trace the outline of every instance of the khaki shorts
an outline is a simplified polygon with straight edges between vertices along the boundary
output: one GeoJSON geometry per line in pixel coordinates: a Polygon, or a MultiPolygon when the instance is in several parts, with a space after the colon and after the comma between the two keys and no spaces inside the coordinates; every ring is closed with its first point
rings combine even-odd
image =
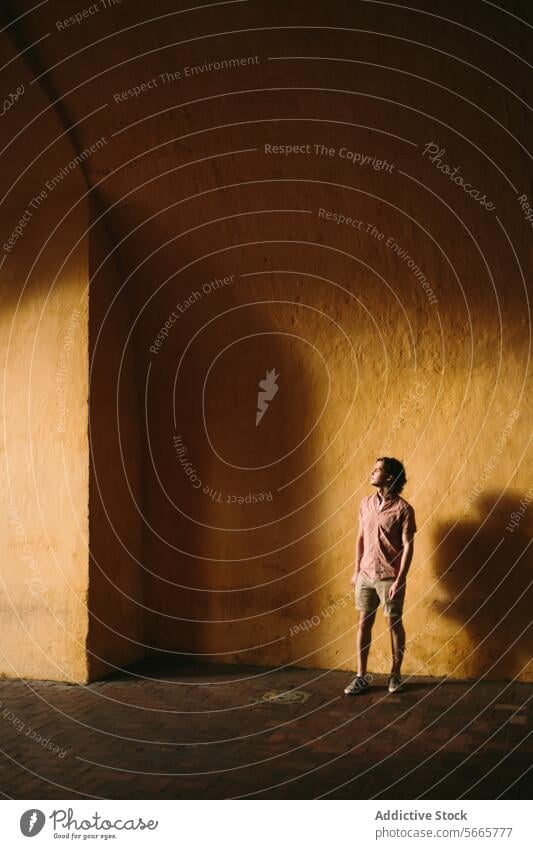
{"type": "Polygon", "coordinates": [[[397,592],[392,600],[389,599],[389,590],[394,579],[371,579],[364,572],[359,571],[356,582],[355,591],[355,603],[357,610],[366,613],[370,613],[375,612],[381,603],[383,607],[385,616],[390,617],[396,617],[402,615],[405,593],[405,582],[402,589],[397,592]]]}

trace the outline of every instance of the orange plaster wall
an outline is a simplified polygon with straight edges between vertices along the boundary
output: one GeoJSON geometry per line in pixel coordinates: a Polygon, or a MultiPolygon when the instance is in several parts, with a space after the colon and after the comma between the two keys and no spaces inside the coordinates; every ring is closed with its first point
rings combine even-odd
{"type": "MultiPolygon", "coordinates": [[[[21,83],[25,88],[24,96],[2,119],[3,143],[13,140],[2,156],[1,189],[0,349],[2,382],[2,427],[0,432],[2,475],[0,519],[1,571],[0,594],[0,675],[75,681],[87,680],[88,502],[88,276],[85,187],[78,171],[50,189],[46,185],[75,155],[53,113],[46,112],[29,127],[31,119],[47,108],[47,101],[20,59],[14,59],[3,71],[2,84],[11,92],[21,83]],[[20,236],[10,246],[8,241],[24,214],[28,218],[20,236]],[[40,205],[30,206],[34,197],[44,192],[40,205]]],[[[0,45],[4,59],[15,56],[11,44],[1,34],[0,45]]]]}
{"type": "Polygon", "coordinates": [[[135,352],[129,335],[130,313],[115,255],[100,211],[93,207],[89,243],[90,293],[90,431],[91,463],[89,508],[90,524],[89,634],[88,639],[90,677],[99,677],[144,656],[143,626],[142,569],[141,413],[137,384],[135,352]]]}
{"type": "MultiPolygon", "coordinates": [[[[142,5],[129,3],[42,41],[37,51],[57,92],[71,92],[65,100],[83,146],[105,134],[110,143],[86,164],[119,247],[120,277],[129,277],[127,293],[141,409],[142,449],[144,641],[149,652],[241,663],[354,668],[355,619],[350,588],[357,511],[375,456],[386,451],[405,460],[409,481],[404,495],[415,507],[419,529],[406,602],[407,653],[404,670],[420,674],[532,679],[530,507],[511,530],[509,524],[530,492],[530,325],[527,269],[531,263],[531,232],[516,198],[532,186],[522,63],[472,30],[498,34],[518,56],[524,54],[524,32],[499,10],[450,1],[445,13],[461,27],[410,10],[385,13],[379,4],[343,4],[332,23],[331,3],[242,3],[187,12],[171,1],[158,3],[151,24],[142,25],[142,5]],[[176,80],[122,101],[114,97],[134,85],[177,69],[244,55],[260,56],[260,63],[176,80]],[[497,214],[481,207],[422,154],[429,141],[445,149],[444,159],[495,202],[497,214]],[[279,390],[261,424],[255,425],[258,383],[272,367],[279,371],[279,390]],[[343,147],[394,164],[390,171],[355,165],[339,153],[343,147]],[[409,265],[386,244],[390,237],[422,269],[437,300],[433,302],[409,265]],[[311,146],[303,155],[267,154],[265,144],[311,146]],[[150,348],[175,309],[180,314],[156,354],[150,348]],[[324,218],[322,209],[363,222],[360,229],[324,218]],[[189,474],[180,462],[174,439],[179,434],[186,449],[189,474]],[[204,284],[233,275],[232,284],[203,291],[204,284]],[[251,493],[272,493],[272,500],[238,503],[251,493]],[[185,310],[178,309],[196,290],[202,294],[185,310]],[[497,67],[501,84],[489,78],[497,67]]],[[[138,571],[129,556],[115,565],[115,547],[104,529],[113,564],[105,567],[134,598],[132,610],[120,607],[127,631],[117,656],[127,658],[138,630],[138,571]]],[[[115,520],[136,552],[138,515],[120,480],[115,520]]],[[[389,637],[380,617],[369,669],[388,671],[389,637]]],[[[43,7],[22,23],[28,44],[53,25],[43,7]]],[[[119,362],[109,339],[109,386],[96,386],[108,415],[119,362]]],[[[114,487],[115,435],[96,466],[114,487]]],[[[115,652],[103,629],[95,639],[100,655],[115,652]]],[[[126,422],[134,404],[131,385],[122,401],[126,422]]],[[[59,3],[56,16],[69,15],[70,3],[59,3]]],[[[127,311],[115,319],[122,339],[127,311]]],[[[99,610],[109,611],[95,582],[99,610]]],[[[133,426],[127,439],[138,445],[133,426]]]]}

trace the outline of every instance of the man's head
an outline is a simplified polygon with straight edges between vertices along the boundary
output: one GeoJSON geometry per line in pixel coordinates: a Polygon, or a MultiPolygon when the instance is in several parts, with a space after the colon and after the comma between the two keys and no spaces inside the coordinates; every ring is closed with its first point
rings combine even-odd
{"type": "Polygon", "coordinates": [[[395,458],[389,457],[381,457],[376,460],[375,465],[371,473],[370,482],[372,485],[380,488],[386,488],[389,492],[399,494],[402,490],[407,480],[404,466],[400,461],[395,458]]]}

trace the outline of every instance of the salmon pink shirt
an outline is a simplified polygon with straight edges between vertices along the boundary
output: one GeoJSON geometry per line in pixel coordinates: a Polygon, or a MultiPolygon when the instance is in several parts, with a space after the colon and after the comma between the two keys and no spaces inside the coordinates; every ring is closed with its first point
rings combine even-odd
{"type": "Polygon", "coordinates": [[[363,554],[359,567],[370,579],[395,579],[399,571],[403,547],[402,534],[405,529],[411,536],[417,531],[414,508],[398,494],[390,493],[383,500],[378,492],[362,499],[359,511],[360,526],[363,536],[363,554]]]}

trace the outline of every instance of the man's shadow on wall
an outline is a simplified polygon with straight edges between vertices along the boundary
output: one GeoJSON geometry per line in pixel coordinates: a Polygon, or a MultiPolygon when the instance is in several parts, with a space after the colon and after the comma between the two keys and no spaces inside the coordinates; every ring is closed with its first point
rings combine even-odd
{"type": "Polygon", "coordinates": [[[454,666],[448,673],[470,678],[509,679],[524,673],[533,656],[533,577],[531,540],[533,505],[525,503],[525,494],[517,491],[500,494],[495,491],[488,491],[481,494],[459,521],[443,524],[436,530],[436,576],[447,593],[447,599],[435,604],[436,614],[450,620],[454,630],[448,654],[454,666]]]}

